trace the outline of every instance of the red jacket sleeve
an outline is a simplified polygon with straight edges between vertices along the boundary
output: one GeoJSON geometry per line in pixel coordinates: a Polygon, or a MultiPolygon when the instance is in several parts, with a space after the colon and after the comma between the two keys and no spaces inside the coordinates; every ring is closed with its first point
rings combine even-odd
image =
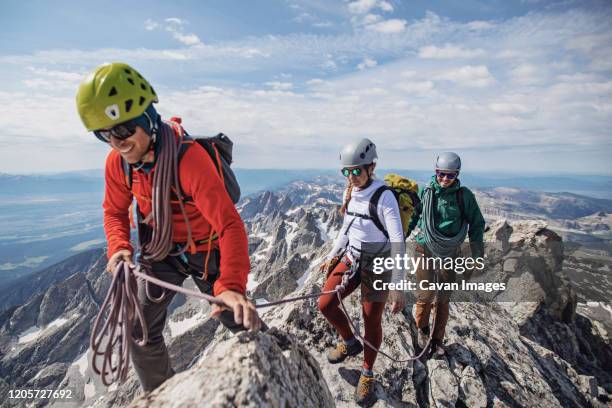
{"type": "Polygon", "coordinates": [[[107,157],[105,169],[105,192],[103,204],[104,223],[104,227],[108,245],[108,251],[107,255],[109,258],[118,251],[123,249],[127,249],[133,252],[132,246],[130,242],[130,232],[129,209],[133,199],[131,191],[127,188],[119,154],[112,150],[107,157]]]}
{"type": "Polygon", "coordinates": [[[181,185],[185,193],[192,197],[195,204],[203,216],[217,233],[219,237],[219,247],[221,254],[220,276],[214,284],[213,293],[217,295],[225,291],[230,290],[245,294],[250,266],[247,236],[243,222],[228,194],[211,158],[199,144],[194,143],[187,150],[180,162],[179,172],[181,185]]]}

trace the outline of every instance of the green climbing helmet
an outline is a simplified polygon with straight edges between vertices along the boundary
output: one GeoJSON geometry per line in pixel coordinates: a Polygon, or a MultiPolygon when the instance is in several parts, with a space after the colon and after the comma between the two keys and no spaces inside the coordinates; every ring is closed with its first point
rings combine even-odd
{"type": "Polygon", "coordinates": [[[81,119],[88,131],[110,128],[116,125],[138,117],[143,114],[149,105],[154,102],[158,102],[158,98],[152,86],[134,69],[127,64],[115,62],[101,65],[92,72],[81,82],[76,96],[77,108],[81,119]]]}

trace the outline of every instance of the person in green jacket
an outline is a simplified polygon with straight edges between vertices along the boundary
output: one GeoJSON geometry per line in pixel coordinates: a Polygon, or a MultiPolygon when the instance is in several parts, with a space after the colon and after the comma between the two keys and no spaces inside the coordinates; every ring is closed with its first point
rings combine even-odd
{"type": "MultiPolygon", "coordinates": [[[[415,210],[409,225],[408,235],[418,226],[420,231],[416,237],[416,254],[424,258],[417,268],[416,274],[419,289],[423,280],[434,282],[436,271],[433,266],[434,262],[426,262],[427,258],[438,257],[443,258],[460,256],[460,246],[468,235],[473,259],[484,256],[483,238],[485,222],[473,192],[466,187],[462,186],[458,178],[461,167],[460,157],[452,152],[443,152],[436,159],[435,173],[429,184],[420,186],[418,194],[422,202],[415,210]]],[[[445,354],[443,344],[445,329],[449,316],[449,305],[450,291],[439,291],[434,303],[435,291],[418,289],[415,318],[418,331],[418,343],[421,348],[425,348],[431,336],[431,350],[434,355],[441,356],[445,354]],[[429,324],[432,309],[435,316],[435,325],[431,334],[429,324]]],[[[454,282],[456,278],[455,270],[438,269],[437,282],[454,282]]]]}

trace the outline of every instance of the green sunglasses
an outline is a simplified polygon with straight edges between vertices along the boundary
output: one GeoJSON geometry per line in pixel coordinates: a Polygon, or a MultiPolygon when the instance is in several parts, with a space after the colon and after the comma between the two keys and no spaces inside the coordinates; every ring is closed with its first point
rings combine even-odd
{"type": "Polygon", "coordinates": [[[349,177],[351,174],[355,176],[359,176],[362,174],[363,170],[362,168],[358,167],[357,168],[353,168],[351,169],[347,168],[343,168],[341,171],[344,177],[349,177]]]}

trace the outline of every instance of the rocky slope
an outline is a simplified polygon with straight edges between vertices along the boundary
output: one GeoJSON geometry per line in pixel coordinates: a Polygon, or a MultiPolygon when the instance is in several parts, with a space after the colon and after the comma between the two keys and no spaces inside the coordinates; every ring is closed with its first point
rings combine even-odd
{"type": "MultiPolygon", "coordinates": [[[[0,386],[3,393],[15,388],[74,388],[78,405],[99,407],[142,406],[242,406],[352,406],[352,395],[361,363],[357,357],[335,367],[325,360],[325,351],[336,342],[335,334],[310,300],[264,309],[263,318],[271,328],[270,333],[232,335],[208,317],[208,305],[176,296],[165,332],[173,364],[179,374],[151,394],[142,398],[133,372],[124,384],[105,389],[89,367],[87,350],[92,320],[110,281],[103,271],[103,257],[97,262],[79,260],[81,270],[33,295],[23,305],[6,310],[0,317],[0,386]]],[[[495,222],[488,216],[491,226],[486,236],[497,244],[489,246],[490,273],[508,285],[509,303],[474,302],[453,304],[447,334],[448,358],[396,364],[381,356],[377,362],[377,406],[603,406],[610,402],[612,360],[606,310],[598,315],[578,303],[576,294],[562,273],[564,255],[561,237],[539,222],[495,222]]],[[[319,290],[323,279],[315,270],[342,222],[336,210],[343,186],[326,178],[312,183],[297,182],[275,192],[267,192],[247,198],[239,205],[249,234],[249,246],[253,267],[247,288],[259,303],[293,294],[310,293],[319,290]]],[[[383,348],[397,359],[414,354],[415,333],[411,307],[407,307],[399,316],[385,312],[383,348]]],[[[348,297],[347,306],[358,325],[360,319],[359,292],[348,297]]]]}

